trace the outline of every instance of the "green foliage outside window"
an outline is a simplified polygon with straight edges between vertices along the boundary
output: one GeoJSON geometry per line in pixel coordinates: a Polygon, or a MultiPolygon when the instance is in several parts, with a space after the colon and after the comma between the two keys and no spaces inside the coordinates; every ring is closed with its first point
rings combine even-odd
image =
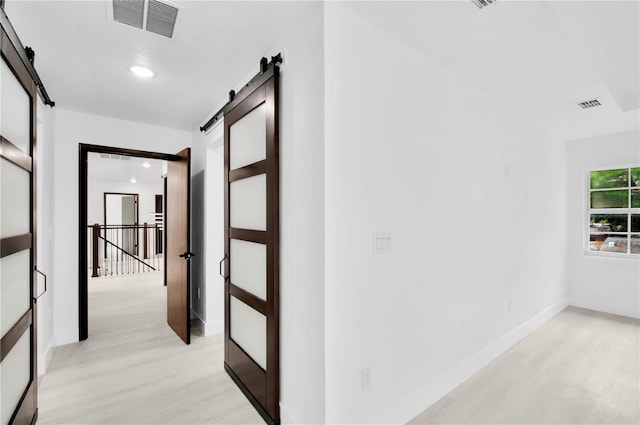
{"type": "Polygon", "coordinates": [[[640,187],[640,168],[632,168],[631,171],[631,186],[640,187]]]}
{"type": "Polygon", "coordinates": [[[590,226],[592,232],[627,232],[628,218],[628,214],[592,214],[590,218],[590,226]]]}
{"type": "Polygon", "coordinates": [[[640,232],[640,215],[638,214],[633,214],[631,217],[631,232],[640,232]]]}
{"type": "MultiPolygon", "coordinates": [[[[629,168],[623,169],[608,170],[598,171],[594,171],[590,173],[590,177],[591,189],[617,188],[628,187],[629,168]]],[[[640,169],[636,169],[639,173],[638,177],[640,181],[640,169]]]]}
{"type": "Polygon", "coordinates": [[[636,209],[640,209],[640,167],[595,171],[590,172],[589,239],[589,250],[609,253],[634,254],[640,254],[640,215],[636,209]]]}
{"type": "Polygon", "coordinates": [[[628,205],[628,190],[611,190],[609,191],[603,191],[591,192],[591,208],[626,208],[628,205]]]}
{"type": "Polygon", "coordinates": [[[640,190],[631,190],[631,207],[634,208],[640,208],[640,190]]]}

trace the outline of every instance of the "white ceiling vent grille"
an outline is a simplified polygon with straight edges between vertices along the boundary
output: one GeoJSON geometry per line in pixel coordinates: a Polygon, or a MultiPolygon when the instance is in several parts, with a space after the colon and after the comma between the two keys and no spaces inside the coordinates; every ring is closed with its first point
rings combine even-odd
{"type": "Polygon", "coordinates": [[[172,38],[178,13],[178,8],[167,3],[156,0],[113,0],[113,21],[122,23],[167,37],[172,38]]]}
{"type": "Polygon", "coordinates": [[[160,2],[155,0],[149,0],[146,29],[151,32],[171,38],[172,37],[178,12],[178,9],[169,5],[160,2]]]}
{"type": "Polygon", "coordinates": [[[602,104],[599,99],[590,99],[592,100],[582,101],[584,102],[579,102],[578,105],[581,109],[589,109],[602,106],[602,104]]]}
{"type": "Polygon", "coordinates": [[[480,9],[490,5],[496,1],[497,0],[470,0],[480,9]]]}
{"type": "Polygon", "coordinates": [[[114,21],[122,23],[142,29],[143,27],[145,0],[113,0],[113,13],[114,21]]]}
{"type": "Polygon", "coordinates": [[[103,153],[99,155],[101,158],[106,159],[121,160],[128,161],[131,159],[127,156],[115,154],[105,154],[103,153]]]}

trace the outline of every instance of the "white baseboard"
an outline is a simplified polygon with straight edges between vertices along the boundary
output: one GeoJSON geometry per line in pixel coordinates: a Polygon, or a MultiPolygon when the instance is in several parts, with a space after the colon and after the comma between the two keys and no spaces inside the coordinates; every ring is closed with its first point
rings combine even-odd
{"type": "Polygon", "coordinates": [[[596,311],[615,315],[629,317],[631,318],[640,319],[640,307],[634,311],[622,309],[617,306],[612,307],[610,306],[597,305],[594,303],[574,298],[569,298],[569,305],[580,308],[582,308],[596,311]]]}
{"type": "Polygon", "coordinates": [[[224,329],[223,324],[221,320],[210,322],[203,320],[198,314],[198,313],[193,310],[191,312],[192,317],[201,333],[205,336],[209,336],[222,333],[224,329]]]}
{"type": "Polygon", "coordinates": [[[206,336],[206,324],[204,320],[200,317],[196,311],[192,310],[191,311],[191,318],[195,323],[195,324],[201,333],[201,334],[206,336]]]}
{"type": "Polygon", "coordinates": [[[43,354],[38,356],[38,375],[44,375],[46,372],[51,362],[55,349],[53,343],[56,339],[55,334],[51,339],[43,354]]]}
{"type": "Polygon", "coordinates": [[[207,322],[207,331],[204,336],[216,335],[214,334],[220,334],[224,332],[224,324],[223,320],[218,320],[214,321],[211,321],[207,322]]]}
{"type": "Polygon", "coordinates": [[[555,303],[524,323],[520,325],[493,343],[462,361],[446,372],[430,381],[430,383],[415,390],[368,422],[373,424],[406,423],[468,379],[544,323],[566,308],[569,303],[564,299],[555,303]]]}
{"type": "Polygon", "coordinates": [[[280,403],[280,423],[283,425],[290,425],[299,424],[300,422],[295,419],[295,418],[285,406],[283,403],[280,403]]]}
{"type": "Polygon", "coordinates": [[[57,329],[56,334],[55,342],[55,346],[68,345],[66,344],[74,343],[79,341],[79,328],[67,328],[65,329],[57,329]]]}

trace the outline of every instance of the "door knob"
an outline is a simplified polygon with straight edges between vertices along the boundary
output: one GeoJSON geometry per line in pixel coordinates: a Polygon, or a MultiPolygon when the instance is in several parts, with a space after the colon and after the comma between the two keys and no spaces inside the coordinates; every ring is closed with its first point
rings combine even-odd
{"type": "Polygon", "coordinates": [[[195,254],[190,252],[185,252],[185,253],[178,255],[182,258],[187,259],[185,260],[190,260],[191,258],[195,256],[195,254]]]}

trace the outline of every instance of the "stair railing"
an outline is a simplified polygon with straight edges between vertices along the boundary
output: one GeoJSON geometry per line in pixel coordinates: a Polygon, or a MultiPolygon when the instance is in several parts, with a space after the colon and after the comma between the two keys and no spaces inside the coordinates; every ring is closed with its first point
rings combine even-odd
{"type": "Polygon", "coordinates": [[[163,236],[164,231],[162,223],[149,224],[145,223],[141,225],[124,225],[120,226],[112,225],[105,226],[98,224],[88,226],[88,236],[90,240],[89,266],[91,270],[91,277],[109,276],[127,274],[151,272],[161,269],[163,265],[163,236]],[[142,240],[142,250],[138,242],[142,240]]]}

